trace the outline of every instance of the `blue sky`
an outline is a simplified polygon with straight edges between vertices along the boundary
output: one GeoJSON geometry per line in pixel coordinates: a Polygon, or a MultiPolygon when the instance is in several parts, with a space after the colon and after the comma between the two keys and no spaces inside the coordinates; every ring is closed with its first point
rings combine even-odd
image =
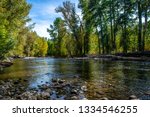
{"type": "MultiPolygon", "coordinates": [[[[36,31],[39,36],[45,37],[49,37],[49,34],[47,32],[47,28],[49,28],[50,24],[52,24],[56,17],[60,17],[62,16],[59,12],[59,14],[55,12],[55,8],[61,5],[62,5],[63,1],[67,1],[65,0],[27,0],[28,3],[32,4],[32,8],[30,12],[29,16],[32,20],[31,23],[36,23],[34,30],[36,31]]],[[[76,7],[78,4],[78,0],[69,0],[73,3],[76,3],[76,7]]],[[[80,15],[81,14],[79,9],[77,9],[77,13],[80,15]]]]}

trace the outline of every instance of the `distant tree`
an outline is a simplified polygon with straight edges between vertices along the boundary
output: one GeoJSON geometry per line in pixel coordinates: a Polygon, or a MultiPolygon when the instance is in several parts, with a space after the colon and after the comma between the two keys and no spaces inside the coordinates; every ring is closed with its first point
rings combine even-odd
{"type": "Polygon", "coordinates": [[[59,56],[61,56],[61,52],[62,40],[66,33],[66,29],[64,21],[60,18],[56,18],[53,25],[50,26],[50,29],[47,29],[47,30],[49,33],[51,37],[55,44],[55,48],[57,53],[55,53],[59,56]]]}
{"type": "Polygon", "coordinates": [[[63,6],[60,6],[56,8],[56,12],[59,12],[63,14],[63,17],[65,22],[72,34],[76,42],[76,55],[82,55],[82,48],[83,50],[82,45],[82,38],[80,37],[81,31],[80,33],[81,29],[81,25],[82,25],[80,21],[80,17],[77,15],[76,11],[75,4],[74,4],[69,1],[65,1],[67,2],[63,2],[63,6]]]}

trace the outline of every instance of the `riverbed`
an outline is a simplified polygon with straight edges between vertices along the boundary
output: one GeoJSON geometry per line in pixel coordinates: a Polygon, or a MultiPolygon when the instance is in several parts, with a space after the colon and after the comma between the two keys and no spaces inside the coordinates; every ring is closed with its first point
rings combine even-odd
{"type": "Polygon", "coordinates": [[[107,99],[114,100],[114,99],[118,100],[122,100],[129,99],[129,96],[133,95],[137,96],[138,99],[145,100],[149,100],[150,98],[150,94],[149,96],[146,92],[150,92],[150,62],[146,62],[122,61],[115,61],[107,59],[75,59],[55,58],[30,58],[26,59],[18,59],[14,60],[14,64],[10,67],[6,68],[0,70],[0,80],[18,80],[19,78],[19,84],[23,85],[26,89],[30,89],[33,88],[38,89],[38,87],[43,85],[45,84],[49,84],[49,86],[52,82],[52,79],[61,79],[71,83],[74,82],[78,83],[74,87],[75,90],[77,86],[82,88],[86,87],[86,91],[82,92],[82,94],[85,98],[90,100],[107,99]]]}

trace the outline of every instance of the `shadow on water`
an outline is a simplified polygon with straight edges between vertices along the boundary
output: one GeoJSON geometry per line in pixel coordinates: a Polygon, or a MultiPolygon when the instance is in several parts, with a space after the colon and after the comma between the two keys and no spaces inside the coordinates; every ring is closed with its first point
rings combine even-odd
{"type": "Polygon", "coordinates": [[[75,81],[79,82],[79,85],[84,86],[86,86],[88,90],[84,94],[86,98],[91,99],[101,99],[105,97],[109,99],[128,99],[129,96],[133,94],[140,98],[141,99],[150,99],[150,96],[145,95],[145,92],[150,90],[150,62],[133,62],[121,61],[99,60],[84,60],[68,59],[64,59],[42,58],[35,58],[37,59],[20,60],[15,60],[15,61],[14,65],[1,71],[0,74],[0,79],[21,79],[22,81],[27,80],[27,82],[22,82],[22,84],[26,86],[28,88],[36,87],[39,85],[45,84],[46,83],[50,83],[52,78],[61,78],[71,82],[71,81],[75,81]]]}

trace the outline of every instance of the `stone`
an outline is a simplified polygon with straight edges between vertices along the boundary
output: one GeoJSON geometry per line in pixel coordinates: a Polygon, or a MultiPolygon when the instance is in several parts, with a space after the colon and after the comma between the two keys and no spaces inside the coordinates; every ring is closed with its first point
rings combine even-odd
{"type": "Polygon", "coordinates": [[[26,82],[29,80],[25,79],[22,81],[26,82]]]}
{"type": "Polygon", "coordinates": [[[55,83],[59,80],[55,79],[50,80],[54,83],[55,83]]]}
{"type": "Polygon", "coordinates": [[[49,99],[50,97],[50,93],[46,92],[42,92],[41,95],[42,98],[45,99],[49,99]]]}
{"type": "Polygon", "coordinates": [[[0,80],[0,85],[4,85],[6,83],[4,81],[0,80]]]}
{"type": "Polygon", "coordinates": [[[74,75],[73,78],[79,78],[79,76],[78,75],[74,75]]]}
{"type": "Polygon", "coordinates": [[[110,100],[106,97],[104,97],[100,100],[110,100]]]}
{"type": "Polygon", "coordinates": [[[59,85],[60,84],[62,84],[66,81],[64,80],[58,80],[59,85]]]}
{"type": "Polygon", "coordinates": [[[82,98],[82,100],[89,100],[86,98],[82,98]]]}
{"type": "Polygon", "coordinates": [[[86,86],[82,86],[81,89],[82,91],[86,92],[87,91],[87,87],[86,86]]]}
{"type": "Polygon", "coordinates": [[[146,91],[148,92],[145,92],[145,95],[150,95],[150,91],[146,91]]]}
{"type": "Polygon", "coordinates": [[[129,100],[134,100],[138,99],[135,95],[131,95],[129,98],[129,100]]]}
{"type": "Polygon", "coordinates": [[[45,90],[49,88],[46,84],[42,84],[44,85],[41,85],[40,89],[45,90]]]}
{"type": "Polygon", "coordinates": [[[51,89],[49,88],[44,91],[50,93],[51,93],[51,89]]]}
{"type": "Polygon", "coordinates": [[[71,100],[78,100],[78,97],[77,96],[73,96],[72,98],[71,96],[71,100]]]}
{"type": "Polygon", "coordinates": [[[4,96],[0,95],[0,99],[4,98],[2,97],[4,96]]]}
{"type": "Polygon", "coordinates": [[[77,95],[78,93],[78,91],[76,90],[71,90],[71,94],[73,94],[77,95]]]}

